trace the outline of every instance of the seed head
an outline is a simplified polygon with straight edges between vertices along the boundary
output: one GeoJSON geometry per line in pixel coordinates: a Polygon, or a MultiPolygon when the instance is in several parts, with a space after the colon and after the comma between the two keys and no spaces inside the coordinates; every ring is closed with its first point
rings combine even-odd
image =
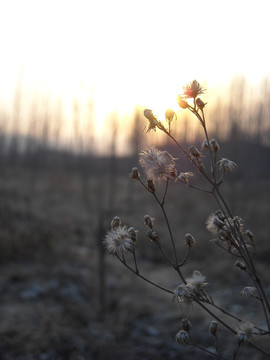
{"type": "Polygon", "coordinates": [[[178,95],[177,98],[177,102],[180,108],[181,107],[183,109],[189,108],[188,107],[189,105],[188,104],[185,100],[184,101],[181,95],[178,95]]]}
{"type": "Polygon", "coordinates": [[[223,229],[225,224],[222,220],[220,220],[216,214],[211,214],[208,218],[206,222],[206,227],[211,233],[216,234],[220,231],[219,230],[223,229]]]}
{"type": "Polygon", "coordinates": [[[185,330],[181,330],[176,334],[175,338],[178,343],[181,344],[185,345],[189,343],[189,339],[188,334],[185,330]]]}
{"type": "Polygon", "coordinates": [[[146,234],[147,237],[152,241],[156,243],[159,243],[159,238],[158,234],[150,229],[149,229],[146,234]]]}
{"type": "Polygon", "coordinates": [[[181,172],[179,176],[178,176],[176,180],[178,180],[185,184],[188,184],[190,178],[194,176],[195,175],[191,172],[181,172]]]}
{"type": "Polygon", "coordinates": [[[185,236],[186,243],[189,247],[190,248],[195,246],[195,240],[193,236],[191,234],[187,233],[185,236]]]}
{"type": "Polygon", "coordinates": [[[241,322],[236,329],[237,332],[236,337],[239,345],[246,342],[252,337],[254,327],[252,323],[248,322],[241,322]]]}
{"type": "Polygon", "coordinates": [[[149,227],[152,231],[153,229],[153,224],[154,218],[152,218],[148,215],[145,215],[144,218],[144,222],[145,226],[149,227]]]}
{"type": "Polygon", "coordinates": [[[145,109],[144,112],[144,116],[146,117],[149,122],[149,126],[147,132],[149,132],[153,129],[154,130],[156,130],[156,127],[159,126],[159,122],[156,117],[155,115],[154,117],[152,110],[148,109],[145,109]]]}
{"type": "Polygon", "coordinates": [[[215,337],[216,337],[217,329],[218,329],[218,325],[217,321],[215,321],[213,320],[210,324],[209,328],[209,332],[215,337]]]}
{"type": "Polygon", "coordinates": [[[201,150],[205,150],[209,149],[209,144],[207,140],[206,139],[202,142],[201,146],[201,150]]]}
{"type": "Polygon", "coordinates": [[[194,158],[198,158],[203,154],[201,153],[200,153],[196,147],[192,145],[193,146],[190,146],[188,150],[189,150],[190,155],[194,158]]]}
{"type": "Polygon", "coordinates": [[[165,118],[170,122],[172,121],[175,115],[175,112],[171,109],[167,109],[169,110],[166,110],[165,114],[165,118]]]}
{"type": "Polygon", "coordinates": [[[133,252],[134,250],[134,241],[130,236],[130,234],[126,226],[119,226],[107,232],[104,242],[105,247],[106,247],[109,254],[113,255],[122,256],[127,252],[133,252]]]}
{"type": "Polygon", "coordinates": [[[174,295],[173,299],[178,301],[179,303],[183,303],[190,304],[194,299],[194,295],[193,291],[191,287],[185,284],[180,284],[174,291],[174,295]]]}
{"type": "Polygon", "coordinates": [[[210,140],[210,145],[212,150],[216,153],[220,150],[220,147],[218,143],[215,139],[211,139],[213,140],[210,140]]]}
{"type": "Polygon", "coordinates": [[[133,179],[139,180],[138,179],[140,178],[140,174],[137,167],[133,167],[130,174],[128,175],[133,179]]]}
{"type": "Polygon", "coordinates": [[[192,327],[192,325],[190,321],[186,318],[183,318],[181,321],[181,329],[187,331],[185,332],[189,332],[192,327]]]}
{"type": "Polygon", "coordinates": [[[128,230],[128,235],[130,239],[134,242],[138,241],[137,240],[137,232],[134,227],[130,227],[128,230]]]}
{"type": "Polygon", "coordinates": [[[202,275],[199,271],[195,270],[194,272],[193,270],[192,276],[186,279],[188,285],[196,295],[200,296],[204,295],[204,289],[207,285],[206,281],[205,283],[206,277],[202,275]]]}
{"type": "Polygon", "coordinates": [[[193,80],[192,82],[184,87],[184,96],[186,99],[190,98],[194,98],[194,99],[199,95],[204,93],[204,91],[200,85],[196,80],[193,80]]]}
{"type": "Polygon", "coordinates": [[[120,227],[121,223],[121,221],[119,217],[117,216],[115,216],[111,222],[111,229],[115,229],[119,227],[120,227]]]}
{"type": "Polygon", "coordinates": [[[240,296],[243,298],[247,298],[246,299],[251,297],[258,298],[258,293],[256,288],[254,287],[246,287],[240,292],[240,296]]]}
{"type": "Polygon", "coordinates": [[[139,160],[140,164],[143,168],[147,178],[153,181],[153,183],[162,181],[166,180],[170,178],[176,178],[177,174],[177,171],[175,167],[175,161],[176,159],[171,156],[167,151],[162,151],[155,148],[151,148],[141,151],[139,155],[139,160]]]}
{"type": "Polygon", "coordinates": [[[218,162],[220,171],[224,174],[225,173],[230,171],[231,173],[234,170],[237,165],[233,162],[225,158],[223,158],[219,161],[218,162]]]}

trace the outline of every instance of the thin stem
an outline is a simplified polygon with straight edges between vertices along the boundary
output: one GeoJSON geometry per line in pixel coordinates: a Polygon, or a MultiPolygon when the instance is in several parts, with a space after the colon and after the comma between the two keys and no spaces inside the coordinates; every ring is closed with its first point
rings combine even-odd
{"type": "Polygon", "coordinates": [[[215,353],[206,349],[200,345],[194,342],[193,344],[192,342],[192,345],[197,347],[201,350],[205,352],[218,358],[219,359],[225,360],[227,359],[222,356],[223,355],[217,354],[215,353]]]}
{"type": "Polygon", "coordinates": [[[135,250],[134,248],[133,254],[134,262],[137,275],[138,273],[139,275],[139,268],[138,270],[136,255],[135,250]]]}
{"type": "Polygon", "coordinates": [[[168,293],[173,294],[174,294],[174,292],[159,285],[153,282],[144,276],[139,273],[138,273],[128,265],[125,261],[126,260],[121,259],[118,255],[116,255],[122,264],[128,268],[128,269],[139,277],[141,278],[152,285],[168,293]]]}

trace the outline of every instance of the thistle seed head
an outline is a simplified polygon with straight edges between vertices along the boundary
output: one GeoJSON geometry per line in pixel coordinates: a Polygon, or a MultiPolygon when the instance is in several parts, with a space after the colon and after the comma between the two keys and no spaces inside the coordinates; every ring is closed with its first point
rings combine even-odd
{"type": "Polygon", "coordinates": [[[178,180],[185,184],[188,184],[190,178],[194,176],[195,175],[191,172],[182,172],[177,178],[176,180],[178,180]]]}
{"type": "Polygon", "coordinates": [[[225,173],[230,171],[231,172],[235,169],[237,165],[232,161],[225,158],[223,158],[219,161],[218,162],[220,171],[224,174],[225,173]]]}
{"type": "Polygon", "coordinates": [[[127,252],[133,252],[134,250],[134,242],[132,238],[131,239],[130,234],[126,226],[118,226],[108,232],[107,233],[104,242],[105,247],[106,247],[109,254],[118,256],[122,256],[127,252]]]}
{"type": "Polygon", "coordinates": [[[166,180],[170,178],[176,178],[177,174],[177,171],[175,167],[176,163],[175,162],[176,159],[171,156],[167,151],[163,151],[153,148],[142,150],[139,155],[139,161],[148,179],[152,180],[153,183],[162,181],[166,180]]]}
{"type": "Polygon", "coordinates": [[[194,299],[194,295],[193,291],[191,287],[185,284],[181,284],[174,290],[174,294],[173,299],[178,301],[179,303],[183,303],[190,304],[194,299]]]}
{"type": "Polygon", "coordinates": [[[204,93],[204,91],[202,87],[200,85],[196,80],[193,80],[192,82],[184,87],[184,96],[186,99],[190,98],[194,98],[194,99],[199,95],[204,93]]]}

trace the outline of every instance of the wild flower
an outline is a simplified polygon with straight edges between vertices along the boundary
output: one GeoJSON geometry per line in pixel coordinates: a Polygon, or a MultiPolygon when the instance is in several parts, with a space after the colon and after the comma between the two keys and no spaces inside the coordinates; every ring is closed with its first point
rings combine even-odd
{"type": "Polygon", "coordinates": [[[139,161],[148,179],[152,180],[153,183],[158,182],[172,178],[176,178],[177,174],[177,171],[175,167],[175,161],[176,159],[171,156],[167,151],[163,151],[153,148],[142,150],[139,155],[139,161]]]}
{"type": "Polygon", "coordinates": [[[246,287],[240,292],[240,296],[243,298],[247,298],[245,299],[252,297],[258,298],[258,292],[256,288],[254,287],[246,287]]]}
{"type": "Polygon", "coordinates": [[[178,180],[185,184],[188,184],[190,178],[194,176],[195,175],[191,172],[181,172],[177,178],[176,180],[178,180]]]}
{"type": "Polygon", "coordinates": [[[225,158],[222,158],[222,159],[218,161],[220,171],[223,173],[230,172],[228,171],[232,172],[235,168],[237,165],[232,161],[225,158]]]}
{"type": "Polygon", "coordinates": [[[178,343],[181,344],[185,345],[189,343],[189,338],[188,334],[185,330],[181,330],[176,334],[175,338],[178,343]]]}
{"type": "Polygon", "coordinates": [[[184,96],[186,99],[190,98],[194,98],[194,99],[199,95],[204,93],[204,91],[200,85],[196,80],[193,80],[192,82],[184,87],[184,96]]]}
{"type": "Polygon", "coordinates": [[[177,97],[177,102],[180,108],[181,107],[183,109],[189,108],[187,107],[189,106],[188,103],[181,97],[183,96],[179,95],[177,97]]]}
{"type": "Polygon", "coordinates": [[[107,249],[108,253],[111,255],[122,256],[127,252],[133,252],[134,250],[134,239],[132,238],[133,230],[132,231],[130,230],[134,228],[127,228],[127,226],[120,226],[113,228],[107,232],[104,242],[104,244],[107,249]]]}

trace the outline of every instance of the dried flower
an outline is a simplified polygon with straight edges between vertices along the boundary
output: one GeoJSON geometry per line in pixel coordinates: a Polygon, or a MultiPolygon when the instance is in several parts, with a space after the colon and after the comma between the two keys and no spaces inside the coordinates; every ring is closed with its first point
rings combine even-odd
{"type": "Polygon", "coordinates": [[[235,262],[235,266],[239,268],[244,271],[247,269],[246,265],[242,262],[238,260],[235,262]]]}
{"type": "Polygon", "coordinates": [[[240,344],[244,343],[252,337],[254,327],[252,323],[248,322],[243,322],[239,324],[236,330],[237,332],[236,337],[239,345],[240,344]]]}
{"type": "Polygon", "coordinates": [[[140,178],[140,174],[137,167],[133,167],[130,174],[128,175],[133,179],[139,180],[138,179],[140,178]]]}
{"type": "Polygon", "coordinates": [[[185,332],[189,332],[192,327],[192,325],[190,321],[186,318],[183,318],[181,321],[181,329],[187,331],[185,332]]]}
{"type": "Polygon", "coordinates": [[[240,292],[240,296],[243,298],[247,298],[246,299],[251,297],[258,298],[258,293],[256,288],[254,287],[246,287],[240,292]]]}
{"type": "Polygon", "coordinates": [[[220,171],[223,173],[230,171],[232,172],[235,168],[237,165],[233,162],[225,158],[223,158],[219,161],[218,162],[220,171]]]}
{"type": "Polygon", "coordinates": [[[203,110],[203,109],[206,105],[206,103],[205,103],[199,98],[197,98],[196,101],[196,103],[199,109],[202,110],[203,110]]]}
{"type": "Polygon", "coordinates": [[[144,224],[152,230],[153,230],[153,224],[154,218],[152,218],[148,215],[145,215],[144,218],[144,224]]]}
{"type": "Polygon", "coordinates": [[[107,232],[104,242],[104,244],[107,249],[108,253],[112,255],[123,256],[127,251],[133,252],[134,250],[134,241],[130,236],[130,234],[127,227],[125,226],[119,226],[107,232]]]}
{"type": "Polygon", "coordinates": [[[187,184],[188,183],[190,178],[194,176],[195,175],[191,172],[182,172],[177,178],[176,180],[178,180],[185,184],[187,184]]]}
{"type": "Polygon", "coordinates": [[[195,270],[193,272],[191,277],[186,279],[188,285],[196,295],[200,296],[204,294],[204,289],[207,285],[207,283],[205,281],[206,277],[202,275],[199,271],[195,270]]]}
{"type": "Polygon", "coordinates": [[[213,320],[210,324],[209,328],[209,332],[215,337],[216,337],[217,329],[218,329],[218,325],[217,321],[215,321],[213,320]]]}
{"type": "Polygon", "coordinates": [[[148,109],[145,109],[144,111],[144,115],[147,119],[149,122],[149,126],[147,132],[149,132],[153,129],[154,130],[156,130],[156,128],[159,124],[159,122],[156,117],[155,115],[154,117],[152,110],[148,109]]]}
{"type": "Polygon", "coordinates": [[[216,234],[220,231],[219,230],[224,228],[225,224],[222,220],[220,220],[216,214],[211,214],[208,218],[206,222],[206,227],[211,233],[216,234]]]}
{"type": "Polygon", "coordinates": [[[191,146],[190,146],[188,150],[189,150],[191,156],[195,158],[198,158],[203,154],[199,152],[197,148],[193,145],[191,146]]]}
{"type": "Polygon", "coordinates": [[[185,330],[181,330],[176,334],[175,338],[178,343],[181,344],[185,345],[189,343],[189,339],[188,334],[185,330]]]}
{"type": "Polygon", "coordinates": [[[192,288],[188,285],[184,284],[180,284],[174,291],[174,295],[173,299],[175,300],[175,299],[180,303],[185,303],[189,304],[193,301],[194,297],[194,294],[192,288]]]}
{"type": "Polygon", "coordinates": [[[186,99],[190,98],[194,98],[194,99],[199,95],[204,93],[204,91],[200,85],[196,80],[193,80],[192,82],[184,87],[184,96],[186,99]]]}
{"type": "Polygon", "coordinates": [[[152,179],[148,179],[147,182],[147,187],[150,192],[155,193],[155,186],[152,179]]]}
{"type": "Polygon", "coordinates": [[[146,235],[150,240],[154,242],[159,243],[159,238],[158,234],[150,229],[149,229],[146,234],[146,235]]]}
{"type": "Polygon", "coordinates": [[[167,151],[163,151],[153,148],[152,148],[141,151],[139,155],[140,159],[139,160],[140,164],[143,168],[147,178],[153,181],[153,183],[168,179],[169,178],[176,178],[177,174],[177,171],[175,167],[175,161],[176,159],[171,156],[167,151]]]}
{"type": "Polygon", "coordinates": [[[121,225],[121,221],[119,217],[117,216],[115,216],[111,222],[111,228],[114,229],[115,229],[121,225]]]}
{"type": "Polygon", "coordinates": [[[165,118],[170,122],[172,121],[175,115],[175,112],[171,109],[167,109],[169,110],[166,110],[165,114],[165,118]]]}
{"type": "Polygon", "coordinates": [[[184,101],[181,95],[178,95],[177,98],[177,102],[180,108],[181,107],[183,109],[189,108],[188,107],[189,105],[188,104],[185,100],[184,101]]]}
{"type": "Polygon", "coordinates": [[[128,230],[128,235],[133,242],[136,242],[137,240],[137,234],[138,230],[137,232],[134,227],[130,227],[128,230]]]}
{"type": "Polygon", "coordinates": [[[209,144],[206,138],[202,143],[201,146],[201,150],[205,150],[209,149],[209,144]]]}
{"type": "Polygon", "coordinates": [[[220,147],[217,141],[215,140],[217,139],[211,139],[210,142],[211,149],[216,153],[217,152],[220,150],[220,147]]]}
{"type": "Polygon", "coordinates": [[[195,240],[193,236],[191,234],[187,233],[186,235],[185,233],[185,237],[186,243],[190,248],[195,246],[195,240]]]}

